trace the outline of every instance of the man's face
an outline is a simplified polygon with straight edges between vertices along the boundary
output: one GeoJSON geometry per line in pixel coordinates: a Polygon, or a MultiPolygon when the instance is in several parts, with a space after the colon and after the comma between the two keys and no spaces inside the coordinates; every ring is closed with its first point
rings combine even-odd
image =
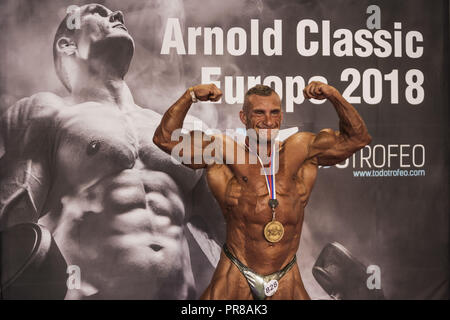
{"type": "Polygon", "coordinates": [[[270,141],[272,137],[276,137],[280,128],[282,120],[282,114],[281,103],[279,97],[276,93],[273,93],[269,96],[265,96],[253,95],[249,96],[250,106],[246,112],[242,110],[240,114],[241,121],[246,125],[246,129],[254,129],[258,137],[266,139],[270,141]]]}
{"type": "Polygon", "coordinates": [[[122,12],[118,11],[114,12],[103,6],[98,4],[90,4],[81,7],[81,26],[78,38],[77,44],[79,55],[83,58],[88,58],[91,46],[100,43],[110,44],[106,40],[125,40],[125,42],[134,46],[133,40],[124,24],[124,18],[122,12]]]}

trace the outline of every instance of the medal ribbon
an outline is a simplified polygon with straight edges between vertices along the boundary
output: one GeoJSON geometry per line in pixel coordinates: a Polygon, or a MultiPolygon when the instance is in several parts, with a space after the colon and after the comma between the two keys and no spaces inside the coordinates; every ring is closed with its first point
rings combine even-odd
{"type": "Polygon", "coordinates": [[[276,200],[276,184],[274,170],[276,158],[275,157],[275,152],[276,142],[274,142],[273,145],[271,155],[270,157],[269,168],[268,170],[265,168],[263,163],[261,159],[257,153],[252,151],[249,146],[246,145],[249,151],[250,151],[256,155],[264,172],[265,176],[266,185],[271,199],[276,200]],[[269,175],[268,172],[266,171],[269,171],[269,175]]]}
{"type": "Polygon", "coordinates": [[[266,185],[268,190],[270,199],[268,204],[272,211],[272,221],[266,224],[264,228],[264,236],[266,240],[273,243],[280,241],[284,233],[284,229],[282,224],[275,219],[276,214],[275,209],[279,203],[276,199],[276,188],[275,171],[274,171],[276,159],[275,152],[276,146],[276,142],[274,142],[272,148],[269,165],[269,174],[261,159],[257,153],[253,152],[247,144],[245,144],[249,151],[250,152],[256,155],[264,172],[266,185]]]}

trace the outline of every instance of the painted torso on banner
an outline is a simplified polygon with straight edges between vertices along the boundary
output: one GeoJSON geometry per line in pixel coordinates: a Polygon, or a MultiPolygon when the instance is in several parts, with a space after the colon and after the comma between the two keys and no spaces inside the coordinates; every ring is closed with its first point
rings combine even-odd
{"type": "Polygon", "coordinates": [[[185,220],[190,200],[188,196],[202,174],[176,164],[153,144],[152,137],[161,116],[153,111],[134,106],[122,112],[116,105],[93,102],[71,105],[61,98],[57,110],[48,123],[50,134],[49,138],[53,151],[50,162],[52,182],[44,207],[44,212],[50,212],[39,221],[50,227],[69,264],[78,264],[82,272],[83,279],[96,289],[102,298],[132,297],[145,298],[193,298],[193,277],[184,230],[185,220]]]}

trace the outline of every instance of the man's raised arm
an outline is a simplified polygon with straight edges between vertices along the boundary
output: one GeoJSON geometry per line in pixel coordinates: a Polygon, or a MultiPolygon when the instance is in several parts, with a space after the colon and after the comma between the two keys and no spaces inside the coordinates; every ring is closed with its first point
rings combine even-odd
{"type": "Polygon", "coordinates": [[[327,99],[332,103],[335,108],[339,118],[339,131],[336,132],[331,129],[323,129],[311,139],[308,150],[308,158],[312,158],[317,157],[319,165],[333,165],[343,161],[349,157],[354,153],[370,143],[372,139],[363,120],[353,106],[345,100],[339,92],[332,86],[319,82],[312,82],[304,89],[303,93],[306,99],[314,98],[317,99],[327,99]]]}
{"type": "Polygon", "coordinates": [[[193,102],[197,100],[204,101],[217,101],[221,98],[222,94],[221,90],[217,88],[214,84],[202,84],[190,88],[166,111],[162,118],[160,123],[155,132],[153,138],[153,142],[160,148],[167,153],[172,155],[172,152],[177,145],[183,144],[182,150],[176,150],[176,156],[183,157],[183,164],[194,169],[198,168],[202,168],[206,166],[203,156],[203,151],[217,136],[207,137],[204,132],[198,132],[190,131],[188,136],[184,136],[180,134],[187,113],[193,102]],[[184,154],[187,145],[190,149],[190,155],[186,161],[186,155],[184,154]],[[177,133],[173,136],[179,138],[172,138],[174,133],[177,133]],[[201,159],[201,161],[196,161],[196,159],[201,159]],[[186,145],[186,140],[189,141],[186,145]]]}

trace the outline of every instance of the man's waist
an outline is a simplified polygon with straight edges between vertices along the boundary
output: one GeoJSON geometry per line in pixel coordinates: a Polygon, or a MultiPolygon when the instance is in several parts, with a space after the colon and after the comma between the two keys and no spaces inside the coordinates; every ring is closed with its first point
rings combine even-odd
{"type": "Polygon", "coordinates": [[[225,248],[241,263],[246,267],[259,274],[263,275],[267,275],[281,270],[289,264],[294,258],[296,254],[296,250],[284,249],[282,244],[276,244],[268,248],[264,246],[252,249],[245,248],[239,248],[235,245],[228,243],[224,245],[224,251],[225,253],[225,248]]]}

